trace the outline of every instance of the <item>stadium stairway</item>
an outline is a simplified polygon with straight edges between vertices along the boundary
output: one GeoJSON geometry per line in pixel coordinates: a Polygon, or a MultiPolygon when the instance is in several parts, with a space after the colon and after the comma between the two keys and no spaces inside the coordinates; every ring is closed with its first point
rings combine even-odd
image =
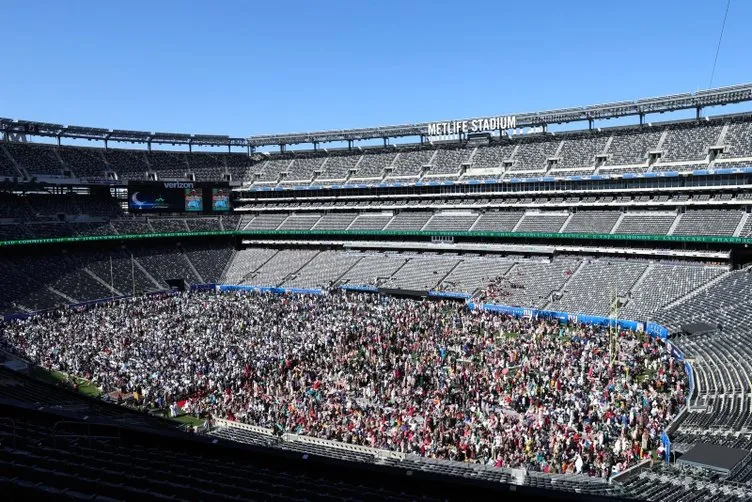
{"type": "Polygon", "coordinates": [[[745,212],[742,217],[733,234],[734,237],[738,237],[740,236],[742,231],[746,224],[749,217],[749,213],[745,212]]]}
{"type": "Polygon", "coordinates": [[[154,284],[155,288],[159,289],[163,289],[163,287],[148,271],[134,256],[132,259],[133,265],[137,268],[154,284]]]}
{"type": "Polygon", "coordinates": [[[390,280],[396,277],[401,269],[405,268],[407,264],[411,261],[412,258],[408,258],[389,276],[388,280],[390,280]]]}
{"type": "Polygon", "coordinates": [[[233,249],[227,261],[224,266],[222,271],[219,277],[219,282],[224,283],[225,279],[230,268],[233,262],[236,258],[238,252],[234,249],[233,249]]]}
{"type": "Polygon", "coordinates": [[[679,213],[670,227],[666,234],[667,235],[673,235],[673,233],[676,229],[682,219],[683,213],[679,213]]]}
{"type": "Polygon", "coordinates": [[[677,306],[691,299],[720,282],[728,277],[728,272],[720,275],[703,284],[693,290],[678,298],[666,305],[660,310],[664,311],[677,306]]]}
{"type": "Polygon", "coordinates": [[[85,267],[81,270],[93,279],[104,286],[106,288],[115,296],[124,296],[124,294],[116,289],[101,278],[93,272],[87,267],[85,267]]]}
{"type": "Polygon", "coordinates": [[[562,297],[566,294],[568,286],[583,268],[586,264],[584,260],[580,261],[576,269],[567,279],[561,286],[558,290],[552,291],[545,300],[540,306],[541,310],[545,310],[555,301],[554,298],[556,296],[562,297]]]}
{"type": "Polygon", "coordinates": [[[197,277],[198,277],[201,283],[205,283],[206,282],[202,276],[194,265],[190,259],[190,258],[186,253],[181,251],[179,254],[184,258],[188,265],[190,269],[195,275],[197,277]]]}
{"type": "Polygon", "coordinates": [[[273,285],[276,287],[282,287],[284,283],[294,277],[309,264],[319,255],[321,254],[321,251],[317,251],[300,266],[291,271],[286,275],[276,284],[273,285]]]}
{"type": "Polygon", "coordinates": [[[654,263],[649,263],[647,267],[643,271],[631,287],[629,291],[629,298],[631,298],[633,292],[637,290],[649,275],[654,267],[654,263]]]}
{"type": "Polygon", "coordinates": [[[609,233],[610,234],[615,234],[619,226],[622,222],[626,214],[625,212],[622,212],[619,216],[613,227],[611,229],[609,233]]]}
{"type": "Polygon", "coordinates": [[[572,219],[576,213],[572,212],[570,212],[570,213],[565,221],[558,231],[558,233],[566,233],[566,229],[572,219]]]}
{"type": "Polygon", "coordinates": [[[363,261],[364,257],[361,257],[351,265],[345,269],[343,273],[333,281],[333,285],[337,286],[341,285],[344,277],[346,277],[349,272],[355,268],[363,261]]]}
{"type": "Polygon", "coordinates": [[[441,278],[437,283],[437,285],[441,285],[448,276],[458,267],[463,263],[463,260],[458,260],[441,278]]]}
{"type": "Polygon", "coordinates": [[[51,292],[60,297],[70,304],[73,304],[80,303],[78,299],[73,298],[56,289],[51,286],[47,286],[47,289],[51,292]]]}
{"type": "Polygon", "coordinates": [[[260,270],[268,263],[272,260],[279,254],[280,250],[276,250],[257,267],[248,273],[243,276],[241,280],[238,284],[245,284],[247,280],[256,274],[260,270]]]}

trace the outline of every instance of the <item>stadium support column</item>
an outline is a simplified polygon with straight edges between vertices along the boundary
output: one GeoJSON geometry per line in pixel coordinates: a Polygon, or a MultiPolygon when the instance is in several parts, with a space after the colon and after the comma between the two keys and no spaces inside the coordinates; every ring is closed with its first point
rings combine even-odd
{"type": "Polygon", "coordinates": [[[347,141],[348,146],[348,150],[351,151],[353,146],[353,140],[349,139],[347,141]]]}
{"type": "Polygon", "coordinates": [[[644,125],[645,114],[641,112],[639,114],[639,123],[640,125],[644,125]]]}
{"type": "Polygon", "coordinates": [[[594,120],[593,122],[593,120],[590,116],[588,119],[589,126],[589,130],[592,131],[593,127],[594,120]]]}
{"type": "Polygon", "coordinates": [[[383,140],[383,142],[384,148],[388,147],[388,138],[384,137],[383,140]]]}
{"type": "Polygon", "coordinates": [[[698,120],[699,121],[701,117],[701,113],[702,107],[699,107],[699,105],[696,109],[696,120],[698,120]]]}

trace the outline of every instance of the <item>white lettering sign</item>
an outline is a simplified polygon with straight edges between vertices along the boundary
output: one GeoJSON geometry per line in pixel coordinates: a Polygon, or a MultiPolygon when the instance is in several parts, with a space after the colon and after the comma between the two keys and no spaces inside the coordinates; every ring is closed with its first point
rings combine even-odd
{"type": "Polygon", "coordinates": [[[186,189],[191,189],[195,188],[193,183],[181,182],[165,182],[164,184],[164,188],[169,188],[167,189],[173,188],[175,189],[179,188],[186,189]]]}
{"type": "Polygon", "coordinates": [[[505,116],[503,117],[496,117],[481,119],[428,123],[428,136],[452,135],[462,133],[473,133],[500,130],[516,129],[516,116],[505,116]]]}

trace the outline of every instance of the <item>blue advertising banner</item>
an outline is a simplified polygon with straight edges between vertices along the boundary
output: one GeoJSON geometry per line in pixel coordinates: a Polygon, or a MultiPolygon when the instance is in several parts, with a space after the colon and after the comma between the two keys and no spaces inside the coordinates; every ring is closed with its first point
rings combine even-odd
{"type": "Polygon", "coordinates": [[[666,342],[667,347],[673,357],[680,361],[684,361],[685,357],[683,353],[683,352],[670,342],[666,342]]]}
{"type": "Polygon", "coordinates": [[[10,314],[3,316],[3,321],[6,322],[11,322],[17,320],[23,320],[28,318],[33,314],[19,313],[13,313],[15,314],[10,314]]]}
{"type": "Polygon", "coordinates": [[[652,322],[647,322],[646,327],[646,332],[653,336],[657,336],[664,339],[668,338],[669,332],[668,334],[668,329],[656,323],[652,322]]]}
{"type": "MultiPolygon", "coordinates": [[[[569,322],[583,324],[604,326],[614,324],[619,328],[631,330],[639,332],[646,331],[645,324],[639,321],[620,319],[613,319],[605,317],[569,313],[565,312],[530,309],[493,304],[485,304],[480,307],[487,311],[500,312],[519,317],[532,317],[555,318],[564,323],[569,322]]],[[[654,328],[652,333],[648,330],[648,334],[666,339],[668,335],[667,329],[652,322],[654,328]]],[[[468,302],[468,305],[473,305],[472,309],[476,305],[468,302]]]]}

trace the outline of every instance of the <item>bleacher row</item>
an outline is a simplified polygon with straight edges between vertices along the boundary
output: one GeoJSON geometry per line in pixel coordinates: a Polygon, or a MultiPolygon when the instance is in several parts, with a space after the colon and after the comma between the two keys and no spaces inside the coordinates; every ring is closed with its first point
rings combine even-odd
{"type": "Polygon", "coordinates": [[[0,240],[88,236],[122,235],[211,231],[260,230],[312,230],[389,231],[393,230],[435,232],[445,231],[563,233],[630,234],[747,237],[752,236],[752,221],[745,212],[729,210],[692,210],[682,213],[659,211],[622,212],[614,211],[548,212],[538,211],[492,211],[473,213],[457,213],[405,211],[394,214],[380,212],[372,213],[287,214],[279,213],[240,217],[234,216],[179,218],[127,218],[108,220],[89,219],[73,221],[58,221],[52,220],[21,223],[0,223],[0,240]]]}
{"type": "Polygon", "coordinates": [[[95,400],[0,367],[0,399],[4,413],[0,420],[0,487],[6,500],[53,498],[57,500],[198,500],[445,500],[455,493],[480,499],[494,497],[511,490],[528,498],[578,500],[602,500],[601,496],[617,496],[625,492],[620,485],[582,475],[548,475],[537,472],[398,454],[377,457],[371,452],[350,450],[345,444],[287,434],[284,440],[266,432],[247,431],[247,426],[214,428],[208,436],[180,433],[178,424],[156,416],[95,400]]]}
{"type": "Polygon", "coordinates": [[[485,194],[466,193],[439,196],[424,194],[406,196],[380,195],[377,200],[372,196],[350,196],[332,197],[326,193],[309,198],[292,199],[288,198],[239,198],[238,203],[240,211],[265,212],[291,210],[299,211],[400,209],[405,207],[416,208],[449,209],[522,208],[559,208],[565,210],[571,208],[617,208],[626,207],[653,208],[700,207],[705,206],[722,207],[726,206],[735,207],[749,206],[752,199],[752,194],[747,192],[732,193],[717,191],[713,193],[684,193],[672,186],[666,194],[666,188],[656,190],[657,194],[631,193],[623,188],[606,190],[616,195],[601,195],[593,192],[589,195],[569,195],[535,196],[518,192],[485,194]]]}
{"type": "MultiPolygon", "coordinates": [[[[372,454],[351,450],[342,445],[323,446],[321,441],[312,444],[294,437],[285,440],[274,438],[270,431],[263,433],[249,430],[242,425],[229,423],[215,428],[210,432],[211,436],[226,439],[245,444],[271,446],[284,450],[317,455],[350,461],[378,463],[419,472],[429,472],[447,476],[486,480],[498,483],[514,484],[567,492],[640,500],[661,501],[738,501],[749,500],[752,495],[752,486],[748,483],[752,469],[744,470],[729,480],[718,475],[666,466],[658,463],[643,469],[640,473],[627,479],[608,483],[601,479],[590,478],[580,475],[552,475],[515,469],[493,467],[469,463],[418,457],[414,455],[376,457],[372,454]]],[[[727,441],[739,448],[751,449],[752,441],[727,441]]]]}
{"type": "Polygon", "coordinates": [[[209,244],[182,244],[161,247],[124,249],[105,251],[84,251],[68,254],[26,255],[4,256],[0,263],[0,277],[3,283],[14,286],[0,289],[0,314],[42,310],[89,300],[169,289],[166,280],[171,279],[183,279],[192,284],[214,283],[219,281],[232,254],[232,249],[209,244]]]}
{"type": "Polygon", "coordinates": [[[703,501],[719,501],[739,502],[749,500],[752,496],[752,488],[748,485],[722,479],[717,475],[713,475],[693,470],[682,469],[677,467],[657,464],[650,469],[643,471],[637,476],[624,483],[624,495],[635,499],[664,502],[703,501]]]}
{"type": "Polygon", "coordinates": [[[680,302],[665,309],[657,319],[672,330],[677,330],[681,325],[696,322],[704,322],[717,328],[715,333],[695,336],[679,337],[675,342],[693,362],[697,391],[690,402],[690,412],[679,428],[676,442],[687,447],[702,441],[723,444],[738,443],[752,443],[752,349],[752,298],[749,293],[752,289],[752,272],[748,268],[728,273],[700,288],[680,302]]]}
{"type": "Polygon", "coordinates": [[[233,216],[216,217],[168,218],[127,218],[111,220],[47,221],[20,223],[0,223],[0,240],[14,240],[48,238],[75,237],[117,235],[139,235],[143,234],[218,231],[235,231],[240,218],[233,216]]]}
{"type": "Polygon", "coordinates": [[[446,290],[473,294],[481,291],[492,281],[504,281],[503,293],[492,301],[503,304],[597,315],[608,315],[615,295],[627,300],[620,313],[625,318],[644,319],[728,273],[727,267],[626,260],[591,259],[575,257],[561,257],[550,260],[451,254],[380,252],[365,252],[305,249],[274,249],[253,247],[236,252],[223,278],[226,283],[277,287],[326,288],[332,285],[371,285],[416,290],[446,290]]]}
{"type": "Polygon", "coordinates": [[[371,230],[503,232],[587,233],[722,236],[747,237],[752,234],[752,224],[746,211],[722,209],[718,210],[656,211],[591,211],[583,210],[575,212],[530,210],[526,211],[430,211],[404,210],[397,212],[376,211],[372,212],[290,213],[263,213],[242,216],[239,230],[371,230]]]}
{"type": "Polygon", "coordinates": [[[34,418],[0,418],[0,487],[6,500],[93,500],[108,501],[141,499],[182,501],[199,500],[372,500],[441,500],[418,490],[406,494],[404,485],[398,488],[390,486],[388,477],[375,482],[372,476],[350,472],[346,473],[332,465],[311,465],[313,461],[305,462],[290,454],[286,458],[270,456],[268,450],[242,450],[215,445],[207,446],[203,441],[181,435],[161,437],[150,435],[141,438],[137,432],[126,432],[130,438],[127,442],[117,437],[118,429],[99,427],[104,433],[90,433],[71,418],[54,426],[34,418]]]}
{"type": "Polygon", "coordinates": [[[145,151],[88,148],[5,142],[0,145],[0,176],[39,175],[62,175],[66,172],[75,177],[103,177],[107,173],[116,173],[120,179],[147,179],[152,172],[160,179],[220,180],[229,178],[261,185],[284,183],[306,184],[315,181],[348,182],[358,180],[416,180],[420,178],[455,178],[489,175],[508,177],[523,175],[577,175],[637,172],[684,171],[710,167],[717,168],[749,164],[752,160],[752,120],[746,115],[705,120],[553,134],[512,137],[490,145],[450,144],[344,151],[302,152],[252,158],[244,153],[145,151]]]}
{"type": "Polygon", "coordinates": [[[569,208],[556,209],[556,203],[535,199],[544,208],[516,209],[485,200],[463,209],[451,209],[449,205],[390,204],[382,200],[331,207],[302,203],[276,206],[274,212],[255,207],[252,213],[205,217],[126,217],[115,200],[109,197],[77,196],[59,196],[32,194],[21,196],[0,193],[0,239],[13,239],[177,232],[250,230],[401,230],[497,232],[530,232],[725,236],[748,237],[752,235],[752,222],[747,211],[752,194],[742,193],[733,198],[728,194],[715,195],[701,194],[694,197],[705,201],[741,202],[744,206],[708,209],[655,208],[650,210],[638,208],[642,203],[617,209],[569,208]]]}
{"type": "Polygon", "coordinates": [[[0,220],[37,221],[42,221],[57,217],[60,214],[64,214],[73,219],[83,216],[95,218],[114,218],[123,216],[123,212],[115,199],[107,196],[76,195],[72,194],[54,195],[39,193],[27,193],[22,196],[7,192],[0,192],[0,220]]]}
{"type": "Polygon", "coordinates": [[[629,260],[592,259],[566,256],[548,259],[482,256],[475,254],[348,251],[343,250],[248,248],[237,252],[214,244],[182,243],[168,246],[53,254],[9,256],[0,262],[0,274],[5,282],[15,287],[0,290],[0,312],[32,311],[94,299],[165,289],[167,279],[183,279],[192,284],[220,282],[275,287],[327,288],[333,285],[372,285],[419,290],[448,290],[473,294],[480,293],[492,282],[503,282],[502,292],[488,300],[498,303],[607,316],[615,295],[623,299],[622,315],[626,318],[644,319],[728,273],[728,267],[629,260]]]}
{"type": "Polygon", "coordinates": [[[283,438],[274,437],[271,430],[263,431],[259,426],[252,430],[244,424],[224,422],[210,431],[211,436],[246,444],[275,447],[279,449],[349,461],[372,463],[418,472],[425,472],[454,477],[476,479],[498,483],[514,484],[561,491],[614,496],[621,493],[621,486],[607,483],[604,479],[590,477],[583,475],[550,475],[533,471],[527,472],[521,469],[505,468],[465,462],[428,458],[413,454],[396,454],[390,451],[359,447],[351,447],[336,442],[310,438],[288,434],[283,438]]]}
{"type": "Polygon", "coordinates": [[[159,172],[159,179],[187,179],[189,174],[197,181],[213,181],[224,180],[228,174],[233,180],[240,181],[245,177],[252,163],[251,158],[246,154],[240,154],[193,152],[195,153],[177,152],[94,148],[25,143],[1,142],[0,147],[0,176],[20,177],[25,174],[31,176],[37,175],[60,176],[67,175],[71,177],[104,179],[107,173],[115,173],[120,180],[137,179],[148,179],[147,173],[159,172]]]}

